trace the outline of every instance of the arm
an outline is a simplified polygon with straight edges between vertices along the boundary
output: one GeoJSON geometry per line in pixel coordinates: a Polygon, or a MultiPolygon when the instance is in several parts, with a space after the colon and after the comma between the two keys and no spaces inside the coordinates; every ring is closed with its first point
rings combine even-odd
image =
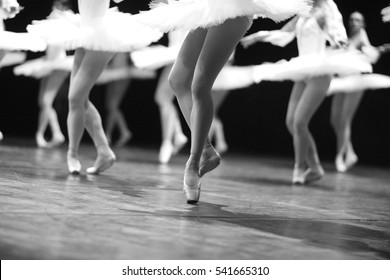
{"type": "Polygon", "coordinates": [[[343,23],[343,19],[341,14],[336,5],[332,0],[329,0],[324,3],[322,7],[321,12],[316,15],[317,20],[319,25],[326,33],[329,41],[332,46],[337,48],[342,47],[346,45],[348,41],[346,30],[343,23]]]}

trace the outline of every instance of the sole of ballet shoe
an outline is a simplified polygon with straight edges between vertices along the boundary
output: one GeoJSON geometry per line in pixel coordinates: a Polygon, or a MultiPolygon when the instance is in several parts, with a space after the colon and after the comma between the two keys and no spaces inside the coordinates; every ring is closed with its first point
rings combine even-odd
{"type": "Polygon", "coordinates": [[[86,169],[86,173],[92,175],[97,175],[108,169],[115,163],[116,159],[115,157],[108,160],[109,161],[104,162],[104,164],[97,168],[93,166],[86,169]]]}
{"type": "Polygon", "coordinates": [[[199,169],[200,177],[204,176],[207,173],[213,170],[219,166],[221,162],[221,158],[219,154],[215,154],[210,158],[202,162],[200,167],[199,169]]]}
{"type": "Polygon", "coordinates": [[[308,168],[301,174],[297,174],[297,171],[294,170],[293,174],[292,183],[294,185],[303,185],[307,182],[306,179],[307,175],[312,171],[310,170],[312,169],[308,168]]]}
{"type": "Polygon", "coordinates": [[[183,184],[183,190],[186,196],[187,202],[189,204],[197,204],[199,201],[201,189],[201,182],[199,178],[199,181],[197,185],[195,186],[188,186],[184,181],[183,184]]]}
{"type": "Polygon", "coordinates": [[[337,157],[335,161],[335,166],[337,171],[343,173],[347,171],[347,167],[345,163],[341,157],[337,157]]]}
{"type": "Polygon", "coordinates": [[[358,161],[358,157],[355,155],[353,156],[347,156],[345,162],[346,171],[350,170],[352,167],[356,165],[358,161]]]}
{"type": "Polygon", "coordinates": [[[81,165],[79,161],[76,164],[76,166],[70,166],[68,162],[68,170],[69,174],[74,175],[80,175],[81,169],[81,165]]]}

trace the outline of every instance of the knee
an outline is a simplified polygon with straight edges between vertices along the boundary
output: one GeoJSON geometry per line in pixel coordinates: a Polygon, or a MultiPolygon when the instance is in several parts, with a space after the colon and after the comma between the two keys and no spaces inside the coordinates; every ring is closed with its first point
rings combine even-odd
{"type": "Polygon", "coordinates": [[[288,116],[289,117],[286,117],[285,123],[287,128],[291,135],[293,135],[294,129],[293,122],[294,122],[293,118],[288,116]]]}
{"type": "Polygon", "coordinates": [[[212,86],[208,86],[207,83],[201,82],[194,82],[192,85],[191,90],[194,102],[199,101],[206,101],[213,102],[211,94],[211,90],[212,86]]]}
{"type": "Polygon", "coordinates": [[[293,131],[296,133],[300,133],[298,134],[305,132],[308,128],[308,121],[304,119],[300,118],[294,118],[294,120],[292,124],[293,128],[293,131]]]}
{"type": "Polygon", "coordinates": [[[70,95],[68,99],[69,109],[75,109],[82,108],[86,108],[86,101],[82,98],[76,95],[70,95]]]}
{"type": "Polygon", "coordinates": [[[179,79],[178,77],[171,75],[170,74],[168,79],[169,85],[175,94],[178,97],[184,94],[191,92],[191,85],[187,82],[182,79],[179,79]]]}

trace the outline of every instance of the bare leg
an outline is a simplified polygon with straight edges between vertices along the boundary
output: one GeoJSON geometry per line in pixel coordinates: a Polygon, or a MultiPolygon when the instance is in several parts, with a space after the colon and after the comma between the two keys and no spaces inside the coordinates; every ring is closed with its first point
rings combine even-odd
{"type": "Polygon", "coordinates": [[[213,91],[212,95],[214,103],[214,116],[212,124],[210,130],[209,134],[209,138],[210,140],[214,139],[215,143],[216,150],[221,154],[225,153],[227,151],[228,147],[225,137],[224,131],[223,124],[218,115],[219,108],[226,98],[229,92],[227,91],[213,91]]]}
{"type": "MultiPolygon", "coordinates": [[[[80,143],[86,123],[86,111],[89,107],[88,98],[91,90],[97,79],[112,56],[112,53],[87,51],[82,49],[76,49],[75,56],[74,66],[72,70],[70,87],[69,92],[69,112],[67,121],[69,137],[68,160],[68,165],[70,173],[79,173],[81,168],[78,158],[78,152],[80,143]]],[[[97,133],[92,133],[91,136],[102,135],[97,133]]]]}
{"type": "MultiPolygon", "coordinates": [[[[193,32],[188,35],[185,40],[172,70],[170,79],[171,85],[175,92],[184,116],[191,129],[191,154],[187,163],[184,181],[184,187],[194,186],[200,189],[199,175],[199,164],[203,149],[213,117],[213,101],[211,95],[212,86],[217,76],[227,61],[239,41],[245,33],[250,25],[250,20],[246,17],[241,17],[232,20],[228,20],[218,26],[205,30],[200,29],[193,32]]],[[[192,197],[186,196],[189,203],[197,202],[199,197],[192,197]]]]}
{"type": "MultiPolygon", "coordinates": [[[[131,79],[121,80],[109,83],[106,89],[106,107],[107,111],[106,126],[106,134],[109,141],[111,143],[112,135],[115,126],[117,125],[119,129],[119,139],[116,144],[117,147],[122,147],[130,140],[132,135],[128,127],[124,116],[120,109],[120,105],[124,97],[131,82],[131,79]]],[[[111,66],[115,68],[120,67],[124,67],[128,66],[127,53],[117,53],[113,58],[111,66]]]]}
{"type": "Polygon", "coordinates": [[[57,114],[53,107],[53,103],[56,96],[61,86],[66,78],[68,74],[65,72],[55,71],[49,76],[45,78],[41,81],[41,86],[39,94],[39,102],[40,110],[38,128],[36,135],[37,143],[39,147],[51,147],[56,146],[64,142],[65,138],[59,126],[57,114]],[[45,145],[45,141],[43,135],[49,123],[52,131],[53,138],[51,142],[45,145]]]}
{"type": "MultiPolygon", "coordinates": [[[[318,160],[318,156],[316,154],[316,148],[311,134],[309,131],[309,123],[312,117],[324,99],[330,83],[331,78],[326,76],[314,78],[307,82],[306,86],[300,97],[295,109],[293,116],[293,133],[295,157],[295,169],[298,171],[306,170],[306,166],[308,162],[313,164],[318,160]],[[311,148],[312,154],[310,155],[309,151],[311,148]],[[316,158],[313,157],[315,152],[316,158]],[[307,158],[311,156],[313,158],[307,158]]],[[[319,171],[318,178],[314,179],[319,179],[323,174],[323,169],[318,167],[319,171]]],[[[302,182],[297,183],[304,183],[305,180],[302,182]]]]}
{"type": "Polygon", "coordinates": [[[331,114],[331,122],[336,135],[337,143],[337,153],[335,162],[336,164],[336,169],[340,172],[345,172],[350,168],[356,163],[358,159],[352,145],[351,134],[351,127],[353,118],[355,114],[363,96],[363,92],[358,92],[350,94],[339,94],[334,96],[332,101],[331,114]]]}

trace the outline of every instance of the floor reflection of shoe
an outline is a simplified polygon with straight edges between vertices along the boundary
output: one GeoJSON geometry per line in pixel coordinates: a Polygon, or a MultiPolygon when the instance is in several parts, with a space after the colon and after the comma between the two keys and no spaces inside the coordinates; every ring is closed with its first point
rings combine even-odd
{"type": "Polygon", "coordinates": [[[194,204],[198,203],[200,197],[201,187],[201,179],[199,173],[198,173],[194,171],[194,175],[190,180],[187,176],[189,171],[187,170],[186,169],[183,184],[183,190],[186,196],[187,202],[189,204],[194,204]],[[186,184],[186,180],[187,182],[191,181],[191,183],[186,184]]]}
{"type": "Polygon", "coordinates": [[[174,138],[173,143],[173,149],[172,154],[175,155],[183,148],[188,141],[188,139],[185,135],[181,134],[174,138]]]}
{"type": "Polygon", "coordinates": [[[79,160],[75,158],[71,157],[67,157],[67,164],[69,173],[73,175],[79,175],[81,171],[81,164],[79,160]]]}
{"type": "Polygon", "coordinates": [[[109,153],[111,154],[99,155],[98,156],[93,167],[91,167],[87,168],[86,172],[89,174],[97,175],[104,171],[108,169],[113,165],[116,160],[114,153],[109,153]]]}
{"type": "Polygon", "coordinates": [[[295,185],[302,185],[306,183],[307,182],[306,179],[307,175],[311,172],[311,169],[309,168],[305,170],[298,168],[294,168],[292,182],[295,185]]]}
{"type": "Polygon", "coordinates": [[[159,162],[163,164],[165,164],[169,162],[171,157],[173,153],[174,147],[171,142],[165,140],[160,149],[159,156],[159,162]]]}
{"type": "Polygon", "coordinates": [[[305,182],[307,183],[319,180],[320,179],[325,175],[325,171],[324,170],[320,164],[316,164],[315,166],[309,168],[310,171],[307,174],[305,178],[305,182]]]}
{"type": "Polygon", "coordinates": [[[131,139],[132,137],[132,135],[129,131],[128,133],[124,133],[118,140],[115,145],[116,148],[120,148],[125,146],[131,139]]]}
{"type": "Polygon", "coordinates": [[[220,155],[214,148],[211,144],[208,144],[205,148],[202,154],[200,166],[199,171],[200,169],[200,175],[201,177],[205,175],[207,173],[218,167],[221,161],[221,157],[220,155]]]}
{"type": "Polygon", "coordinates": [[[59,146],[63,143],[65,142],[65,137],[62,135],[55,135],[57,136],[53,136],[52,140],[47,144],[51,147],[55,147],[59,146]]]}
{"type": "Polygon", "coordinates": [[[343,159],[342,155],[338,155],[335,160],[336,171],[337,170],[339,172],[345,172],[347,171],[347,167],[343,159]]]}
{"type": "Polygon", "coordinates": [[[37,133],[35,137],[36,139],[37,146],[40,148],[48,148],[49,146],[48,142],[45,140],[43,135],[39,133],[37,133]]]}

